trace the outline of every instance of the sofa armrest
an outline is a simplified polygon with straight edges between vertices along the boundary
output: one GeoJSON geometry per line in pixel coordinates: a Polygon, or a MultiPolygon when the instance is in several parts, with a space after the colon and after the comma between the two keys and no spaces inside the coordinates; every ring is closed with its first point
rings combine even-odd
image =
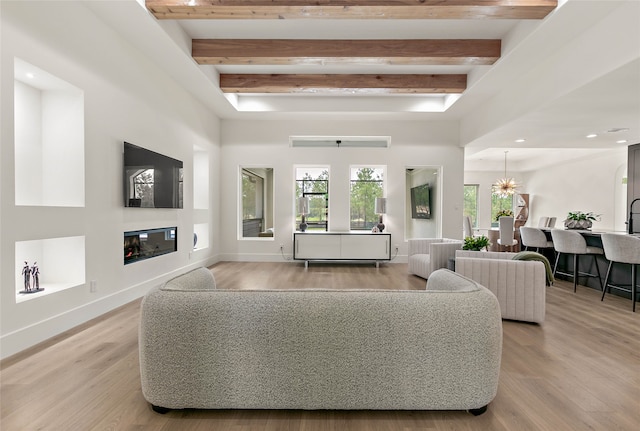
{"type": "Polygon", "coordinates": [[[543,323],[545,314],[546,288],[546,274],[544,264],[539,261],[523,261],[507,259],[487,258],[471,258],[457,256],[455,268],[456,272],[469,278],[488,288],[498,299],[503,319],[509,319],[543,323]]]}
{"type": "Polygon", "coordinates": [[[430,254],[430,250],[431,244],[440,242],[443,240],[440,238],[420,238],[416,239],[408,239],[408,254],[409,256],[417,254],[430,254]]]}
{"type": "Polygon", "coordinates": [[[430,249],[430,264],[432,272],[441,268],[447,268],[448,264],[448,259],[456,257],[456,251],[461,249],[463,244],[462,241],[450,241],[444,242],[432,243],[430,249]]]}

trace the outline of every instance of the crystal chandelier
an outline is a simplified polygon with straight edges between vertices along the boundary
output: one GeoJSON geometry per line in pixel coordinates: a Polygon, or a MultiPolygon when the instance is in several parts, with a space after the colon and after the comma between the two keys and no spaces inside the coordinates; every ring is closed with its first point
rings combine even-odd
{"type": "Polygon", "coordinates": [[[497,180],[492,186],[492,193],[502,198],[506,198],[515,194],[518,186],[513,178],[507,178],[507,155],[508,151],[505,151],[505,160],[504,177],[497,180]]]}

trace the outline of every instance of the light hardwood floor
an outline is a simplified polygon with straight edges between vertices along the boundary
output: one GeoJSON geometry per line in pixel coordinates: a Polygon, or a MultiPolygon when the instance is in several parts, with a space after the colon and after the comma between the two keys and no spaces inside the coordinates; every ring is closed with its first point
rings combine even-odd
{"type": "MultiPolygon", "coordinates": [[[[571,283],[559,281],[547,290],[547,318],[543,325],[504,321],[504,346],[498,394],[486,413],[478,417],[459,411],[173,411],[165,415],[154,413],[141,395],[137,345],[137,331],[140,301],[135,301],[42,344],[1,362],[0,427],[1,431],[26,430],[206,430],[226,431],[249,430],[401,430],[492,430],[503,431],[540,430],[637,430],[640,423],[640,313],[632,313],[630,300],[609,295],[602,303],[598,291],[580,286],[574,295],[571,283]]],[[[337,289],[359,287],[391,289],[423,289],[426,281],[407,274],[407,264],[386,264],[377,269],[369,265],[311,264],[307,271],[301,263],[238,263],[224,262],[211,267],[220,288],[247,289],[312,287],[337,289]]]]}

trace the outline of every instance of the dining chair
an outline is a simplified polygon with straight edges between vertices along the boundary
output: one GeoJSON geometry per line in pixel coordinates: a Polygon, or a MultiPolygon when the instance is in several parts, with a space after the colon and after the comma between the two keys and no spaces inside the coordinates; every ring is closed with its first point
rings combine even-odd
{"type": "Polygon", "coordinates": [[[499,235],[498,244],[506,247],[511,250],[513,250],[513,247],[519,243],[515,238],[514,225],[514,217],[503,216],[499,218],[499,235]]]}
{"type": "Polygon", "coordinates": [[[463,238],[472,237],[473,237],[473,231],[470,217],[468,216],[464,216],[463,219],[463,238]]]}

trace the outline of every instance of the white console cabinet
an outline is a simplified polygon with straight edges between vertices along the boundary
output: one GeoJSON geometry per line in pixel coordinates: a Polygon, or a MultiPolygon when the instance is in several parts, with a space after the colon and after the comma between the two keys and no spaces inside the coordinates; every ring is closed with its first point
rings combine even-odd
{"type": "Polygon", "coordinates": [[[374,261],[391,260],[391,234],[387,233],[351,232],[338,233],[328,232],[318,232],[308,233],[294,232],[293,259],[306,261],[315,260],[346,260],[355,261],[359,260],[374,261]]]}

